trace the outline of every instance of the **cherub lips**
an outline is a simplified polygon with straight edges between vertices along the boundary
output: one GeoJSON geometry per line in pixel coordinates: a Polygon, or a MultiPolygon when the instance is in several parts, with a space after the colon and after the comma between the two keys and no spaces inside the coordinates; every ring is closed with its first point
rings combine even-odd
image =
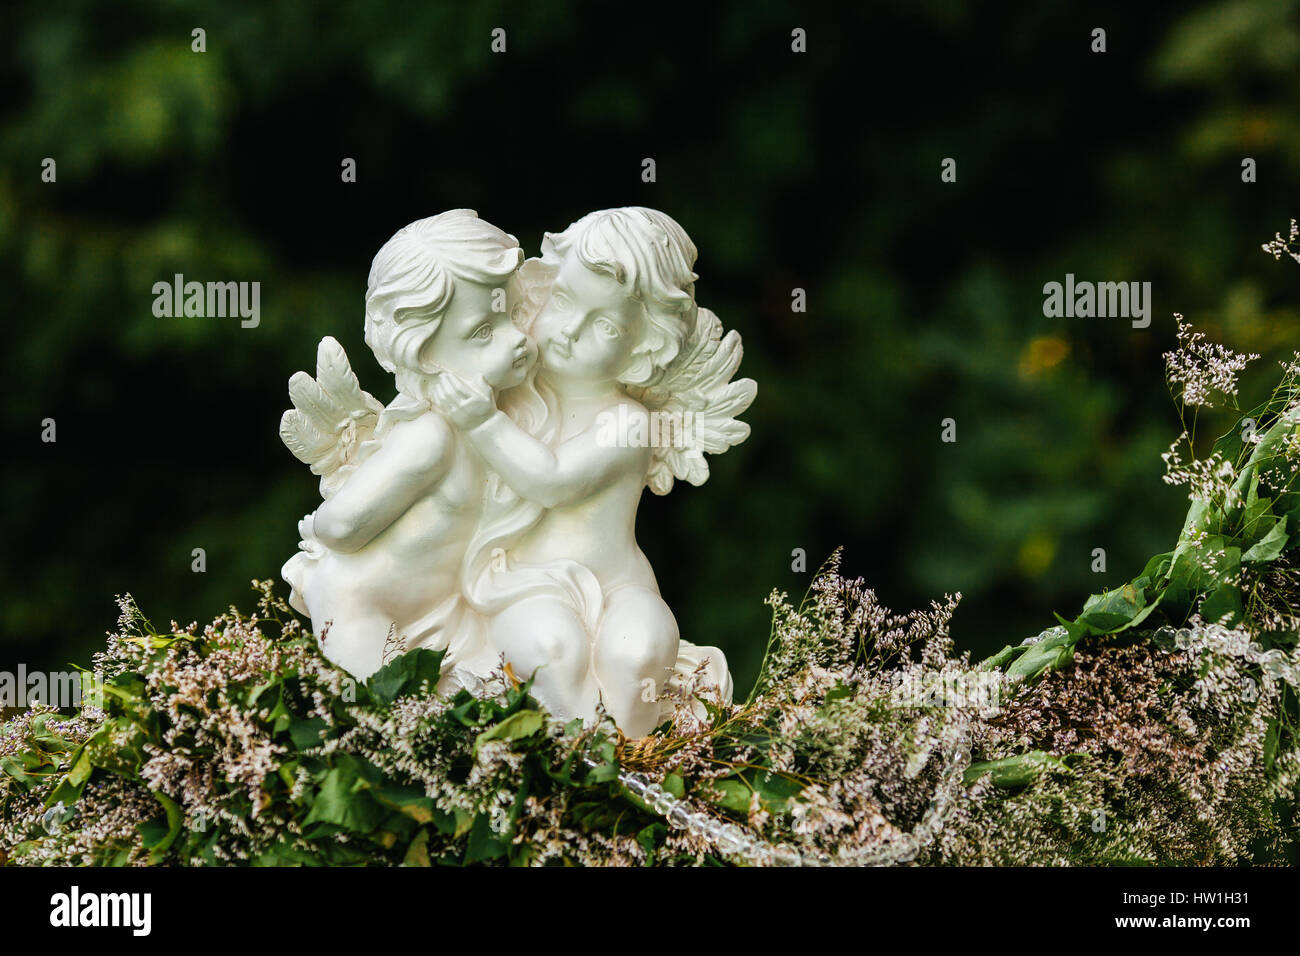
{"type": "Polygon", "coordinates": [[[563,343],[557,340],[551,340],[548,344],[549,349],[558,355],[563,358],[569,358],[571,355],[571,348],[567,343],[563,343]]]}

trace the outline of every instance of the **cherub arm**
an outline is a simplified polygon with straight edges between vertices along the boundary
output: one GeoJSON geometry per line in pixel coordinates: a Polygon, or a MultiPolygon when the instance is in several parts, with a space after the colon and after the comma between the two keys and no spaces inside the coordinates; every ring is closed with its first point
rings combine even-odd
{"type": "Polygon", "coordinates": [[[628,443],[601,443],[597,440],[598,428],[590,428],[553,449],[534,438],[502,412],[496,409],[490,389],[483,383],[473,385],[445,372],[434,390],[434,403],[457,426],[485,460],[516,493],[549,509],[584,498],[624,474],[637,469],[643,474],[649,463],[649,448],[628,447],[628,443]]]}
{"type": "Polygon", "coordinates": [[[565,442],[553,450],[531,436],[502,412],[498,411],[481,424],[465,432],[466,436],[487,462],[516,493],[549,509],[587,497],[623,474],[638,468],[644,473],[649,461],[649,450],[645,448],[603,447],[596,441],[594,429],[590,429],[565,442]]]}
{"type": "Polygon", "coordinates": [[[348,553],[360,550],[394,522],[422,495],[445,476],[450,466],[452,439],[450,427],[436,414],[427,414],[395,426],[383,443],[316,512],[312,526],[317,539],[331,550],[348,553]]]}

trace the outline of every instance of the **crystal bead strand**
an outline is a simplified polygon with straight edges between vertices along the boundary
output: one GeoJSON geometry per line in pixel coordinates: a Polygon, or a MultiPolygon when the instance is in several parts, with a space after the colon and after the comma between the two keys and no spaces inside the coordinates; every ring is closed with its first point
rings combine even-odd
{"type": "Polygon", "coordinates": [[[1218,625],[1208,625],[1194,629],[1162,627],[1156,630],[1156,638],[1171,639],[1176,647],[1183,650],[1192,649],[1197,639],[1204,641],[1208,648],[1238,657],[1258,666],[1265,675],[1282,680],[1293,687],[1300,687],[1300,667],[1282,650],[1275,648],[1266,651],[1259,643],[1250,641],[1244,633],[1229,630],[1218,625]]]}
{"type": "MultiPolygon", "coordinates": [[[[946,731],[945,768],[931,804],[914,830],[883,845],[856,852],[842,851],[835,857],[823,850],[808,848],[802,851],[787,843],[773,845],[755,836],[737,824],[725,822],[693,808],[644,774],[619,769],[618,782],[676,828],[686,830],[709,843],[725,855],[755,866],[889,865],[913,860],[923,848],[931,844],[951,811],[955,794],[961,787],[965,770],[970,764],[969,719],[959,710],[953,709],[953,719],[946,731]]],[[[600,767],[601,763],[588,753],[581,758],[590,768],[600,767]]]]}
{"type": "MultiPolygon", "coordinates": [[[[784,865],[789,866],[807,865],[797,850],[787,845],[774,846],[759,839],[737,824],[725,822],[693,808],[687,801],[680,799],[644,774],[619,769],[618,783],[664,818],[673,828],[686,830],[709,843],[726,856],[740,859],[754,866],[784,865]]],[[[583,760],[590,767],[599,767],[601,763],[589,754],[584,754],[583,760]]]]}

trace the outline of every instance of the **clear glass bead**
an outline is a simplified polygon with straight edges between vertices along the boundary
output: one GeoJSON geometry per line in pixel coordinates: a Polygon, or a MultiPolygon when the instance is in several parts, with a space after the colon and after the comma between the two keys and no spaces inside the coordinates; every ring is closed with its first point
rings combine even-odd
{"type": "Polygon", "coordinates": [[[797,850],[787,844],[781,844],[773,848],[774,863],[776,866],[789,867],[797,867],[802,865],[802,861],[801,856],[797,850]]]}
{"type": "Polygon", "coordinates": [[[666,815],[680,803],[675,796],[666,791],[662,791],[651,801],[655,812],[666,815]]]}
{"type": "Polygon", "coordinates": [[[707,828],[711,819],[707,814],[697,811],[689,815],[688,828],[693,832],[699,835],[703,836],[707,834],[707,828]]]}
{"type": "Polygon", "coordinates": [[[60,800],[56,805],[45,811],[41,818],[41,823],[46,832],[52,835],[57,834],[61,826],[65,819],[65,804],[60,800]]]}
{"type": "Polygon", "coordinates": [[[743,831],[733,825],[726,825],[721,828],[721,832],[717,841],[718,848],[728,854],[737,854],[746,846],[746,837],[743,831]]]}
{"type": "Polygon", "coordinates": [[[898,841],[894,857],[899,862],[909,862],[915,858],[919,851],[919,847],[914,837],[910,835],[906,835],[898,841]]]}
{"type": "Polygon", "coordinates": [[[1262,655],[1260,663],[1263,671],[1271,676],[1282,677],[1288,670],[1288,664],[1283,654],[1279,650],[1273,649],[1262,655]]]}
{"type": "Polygon", "coordinates": [[[775,850],[771,846],[764,843],[756,843],[747,855],[751,863],[756,866],[765,867],[769,867],[774,864],[776,856],[775,850]]]}

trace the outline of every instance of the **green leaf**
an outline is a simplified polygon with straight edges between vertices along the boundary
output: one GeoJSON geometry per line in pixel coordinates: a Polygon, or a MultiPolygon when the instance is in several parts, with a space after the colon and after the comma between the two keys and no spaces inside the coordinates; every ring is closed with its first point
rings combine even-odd
{"type": "Polygon", "coordinates": [[[454,829],[452,832],[453,839],[459,839],[469,833],[472,828],[475,819],[469,812],[457,807],[453,809],[454,823],[454,829]]]}
{"type": "Polygon", "coordinates": [[[1146,589],[1159,584],[1165,579],[1173,562],[1174,552],[1170,551],[1153,556],[1147,563],[1140,575],[1133,582],[1134,587],[1146,589]]]}
{"type": "Polygon", "coordinates": [[[1272,718],[1269,722],[1263,749],[1265,772],[1272,772],[1280,742],[1281,730],[1281,722],[1276,718],[1272,718]]]}
{"type": "Polygon", "coordinates": [[[1230,546],[1224,535],[1211,535],[1203,540],[1198,548],[1192,541],[1181,542],[1175,552],[1176,556],[1169,575],[1169,583],[1161,598],[1170,613],[1188,611],[1200,595],[1214,590],[1222,583],[1236,574],[1240,567],[1241,557],[1240,547],[1230,546]]]}
{"type": "Polygon", "coordinates": [[[529,737],[541,730],[545,722],[544,715],[539,710],[520,710],[477,736],[474,746],[474,752],[477,753],[481,745],[489,741],[498,740],[514,741],[529,737]]]}
{"type": "Polygon", "coordinates": [[[661,785],[667,792],[680,799],[684,797],[685,793],[685,781],[683,777],[676,773],[669,773],[663,779],[661,785]]]}
{"type": "Polygon", "coordinates": [[[68,773],[51,794],[46,803],[47,807],[62,802],[67,806],[73,805],[80,797],[93,769],[87,742],[78,749],[74,756],[68,773]]]}
{"type": "Polygon", "coordinates": [[[1241,525],[1241,537],[1246,540],[1253,541],[1258,539],[1266,533],[1272,523],[1266,519],[1273,518],[1272,509],[1274,502],[1272,498],[1266,497],[1257,497],[1248,504],[1242,516],[1241,525]]]}
{"type": "Polygon", "coordinates": [[[825,703],[830,703],[840,699],[849,698],[853,693],[853,685],[839,680],[826,694],[824,700],[825,703]]]}
{"type": "Polygon", "coordinates": [[[402,785],[387,780],[371,788],[372,795],[380,802],[396,809],[410,818],[421,824],[433,822],[435,809],[433,800],[427,796],[422,788],[402,785]]]}
{"type": "Polygon", "coordinates": [[[1045,772],[1073,773],[1067,763],[1063,760],[1045,752],[1037,750],[1006,758],[973,764],[965,771],[964,782],[969,785],[988,773],[994,786],[1002,788],[1012,788],[1027,785],[1045,772]]]}
{"type": "Polygon", "coordinates": [[[1243,605],[1241,592],[1238,586],[1225,583],[1206,596],[1201,605],[1200,612],[1202,619],[1208,623],[1222,623],[1229,628],[1239,623],[1243,615],[1243,605]]]}
{"type": "Polygon", "coordinates": [[[403,860],[403,866],[424,867],[431,866],[428,850],[429,832],[422,828],[408,847],[403,860]]]}
{"type": "Polygon", "coordinates": [[[1011,645],[1005,645],[1000,651],[980,662],[977,669],[981,671],[1000,668],[1015,655],[1017,648],[1011,645]]]}
{"type": "Polygon", "coordinates": [[[331,768],[326,774],[312,804],[304,825],[315,823],[331,824],[356,833],[367,834],[374,830],[385,818],[388,811],[371,796],[367,782],[350,765],[331,768]]]}
{"type": "Polygon", "coordinates": [[[150,791],[162,807],[165,815],[164,820],[152,820],[138,825],[142,836],[142,846],[150,851],[150,862],[156,863],[162,860],[173,843],[182,830],[184,821],[184,815],[177,803],[161,791],[150,791]]]}
{"type": "Polygon", "coordinates": [[[32,719],[29,737],[37,748],[48,753],[57,754],[66,753],[75,749],[75,745],[55,732],[48,729],[47,722],[52,718],[62,719],[59,714],[43,713],[32,719]]]}
{"type": "Polygon", "coordinates": [[[30,790],[49,779],[49,774],[38,774],[31,772],[44,767],[53,767],[52,763],[47,759],[34,752],[29,751],[18,755],[0,758],[0,770],[15,780],[25,790],[30,790]]]}
{"type": "Polygon", "coordinates": [[[1084,628],[1080,627],[1080,634],[1074,634],[1068,630],[1063,634],[1055,634],[1031,646],[1007,668],[1007,675],[1027,678],[1036,676],[1046,670],[1060,668],[1073,657],[1073,648],[1084,628]]]}
{"type": "Polygon", "coordinates": [[[329,726],[323,718],[315,717],[309,719],[295,718],[290,720],[287,728],[292,742],[295,748],[301,751],[317,745],[321,742],[321,738],[329,726]]]}
{"type": "Polygon", "coordinates": [[[468,865],[474,863],[498,859],[504,856],[508,849],[507,844],[491,831],[487,814],[479,814],[475,819],[470,832],[464,863],[468,865]]]}
{"type": "Polygon", "coordinates": [[[1126,584],[1121,587],[1088,597],[1078,621],[1101,633],[1112,633],[1130,624],[1137,616],[1147,603],[1142,588],[1136,588],[1131,584],[1126,584]]]}
{"type": "Polygon", "coordinates": [[[710,781],[700,789],[700,793],[709,801],[725,809],[742,814],[747,814],[750,808],[753,790],[742,781],[734,777],[728,777],[710,781]]]}
{"type": "Polygon", "coordinates": [[[723,808],[742,814],[749,812],[753,795],[757,792],[760,808],[773,813],[785,813],[789,807],[789,801],[802,791],[803,785],[790,777],[765,771],[739,771],[731,775],[704,784],[700,790],[701,795],[723,808]]]}
{"type": "Polygon", "coordinates": [[[1274,524],[1267,534],[1245,552],[1241,557],[1241,564],[1249,564],[1266,562],[1274,560],[1283,552],[1290,536],[1287,530],[1288,522],[1284,516],[1274,524]]]}
{"type": "Polygon", "coordinates": [[[638,832],[635,838],[646,854],[645,866],[653,866],[658,849],[666,839],[667,833],[667,828],[663,823],[656,822],[648,825],[638,832]]]}
{"type": "Polygon", "coordinates": [[[145,762],[144,746],[147,738],[142,728],[128,717],[120,716],[107,720],[84,744],[86,754],[91,764],[117,774],[128,776],[135,774],[145,762]]]}
{"type": "Polygon", "coordinates": [[[397,657],[370,677],[366,685],[374,699],[381,704],[390,704],[399,697],[413,694],[419,691],[421,685],[427,682],[431,689],[436,687],[445,651],[435,651],[424,648],[416,648],[397,657]]]}

